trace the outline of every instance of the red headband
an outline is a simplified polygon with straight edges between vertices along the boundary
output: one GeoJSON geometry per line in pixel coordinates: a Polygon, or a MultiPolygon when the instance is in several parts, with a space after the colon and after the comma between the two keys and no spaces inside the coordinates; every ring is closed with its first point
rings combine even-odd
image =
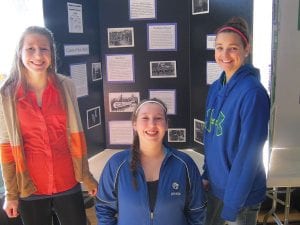
{"type": "Polygon", "coordinates": [[[248,39],[241,31],[236,28],[230,26],[226,26],[222,28],[217,32],[219,33],[225,30],[230,30],[235,32],[240,35],[243,40],[244,40],[247,45],[248,43],[248,39]]]}

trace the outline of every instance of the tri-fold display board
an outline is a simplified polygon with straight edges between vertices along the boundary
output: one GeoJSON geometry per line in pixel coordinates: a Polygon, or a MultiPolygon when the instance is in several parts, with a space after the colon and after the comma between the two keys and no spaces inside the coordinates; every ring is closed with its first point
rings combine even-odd
{"type": "Polygon", "coordinates": [[[169,119],[169,130],[166,136],[166,141],[173,146],[179,148],[188,148],[192,147],[198,151],[203,152],[203,126],[205,101],[209,85],[219,76],[219,72],[214,61],[214,33],[216,28],[233,16],[242,16],[247,20],[251,27],[253,15],[253,2],[248,0],[231,1],[225,0],[128,0],[124,1],[116,0],[91,0],[87,1],[79,0],[70,1],[62,0],[43,0],[46,26],[53,30],[58,49],[59,61],[58,71],[74,79],[78,92],[78,96],[81,115],[86,133],[89,154],[94,155],[99,148],[123,148],[129,146],[132,140],[132,130],[130,120],[131,113],[136,103],[145,98],[158,97],[167,103],[169,119]]]}

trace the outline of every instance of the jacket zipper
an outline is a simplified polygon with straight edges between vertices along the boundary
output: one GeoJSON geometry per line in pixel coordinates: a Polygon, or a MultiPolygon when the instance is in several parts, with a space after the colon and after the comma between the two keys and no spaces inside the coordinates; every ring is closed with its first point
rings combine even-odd
{"type": "MultiPolygon", "coordinates": [[[[150,225],[153,225],[154,221],[153,223],[154,217],[154,213],[156,206],[154,207],[153,211],[150,210],[150,225]]],[[[159,177],[161,177],[160,174],[161,176],[161,171],[163,166],[164,166],[166,159],[167,158],[165,158],[162,163],[160,170],[159,177]]],[[[144,173],[143,174],[144,181],[146,184],[146,181],[144,173]]],[[[147,198],[149,202],[149,195],[147,195],[147,198]]],[[[158,196],[157,197],[156,195],[156,201],[155,205],[156,205],[157,202],[157,198],[158,196]]],[[[158,190],[159,190],[159,185],[160,181],[159,180],[158,186],[158,190]]],[[[158,194],[158,191],[157,193],[157,196],[158,194]]],[[[150,209],[150,207],[148,208],[150,209]]]]}
{"type": "Polygon", "coordinates": [[[153,225],[153,223],[154,213],[152,212],[150,212],[150,224],[153,225]]]}

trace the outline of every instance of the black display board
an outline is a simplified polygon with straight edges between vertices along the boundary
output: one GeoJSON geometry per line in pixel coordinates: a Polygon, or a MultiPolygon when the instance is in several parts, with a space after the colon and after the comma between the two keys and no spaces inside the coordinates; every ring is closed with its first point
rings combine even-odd
{"type": "Polygon", "coordinates": [[[44,13],[46,24],[54,33],[58,48],[58,54],[60,59],[58,68],[60,72],[70,76],[70,64],[87,62],[89,96],[78,98],[89,149],[89,154],[95,154],[100,148],[124,148],[130,144],[121,144],[111,143],[110,122],[130,121],[131,112],[115,111],[111,109],[112,100],[109,95],[131,101],[131,97],[125,95],[129,93],[139,93],[140,100],[149,97],[149,90],[160,90],[175,91],[175,112],[169,115],[169,128],[175,129],[173,136],[174,140],[168,144],[177,148],[192,148],[200,152],[203,152],[203,145],[194,141],[194,119],[203,121],[205,113],[205,101],[209,86],[206,82],[206,63],[214,60],[214,51],[206,48],[208,34],[214,34],[217,27],[233,16],[242,16],[248,21],[251,29],[253,18],[253,1],[245,0],[209,0],[205,13],[195,14],[195,10],[201,10],[199,0],[173,0],[155,1],[155,17],[144,19],[130,18],[130,1],[109,0],[71,1],[82,5],[83,22],[84,32],[80,34],[68,33],[67,0],[44,0],[44,13]],[[176,49],[151,51],[148,47],[148,26],[168,24],[176,25],[176,49]],[[107,59],[118,55],[124,55],[132,57],[133,80],[129,82],[117,82],[109,80],[108,76],[107,59]],[[176,62],[176,77],[160,78],[150,78],[150,62],[169,61],[176,62]],[[88,44],[91,53],[87,56],[71,56],[65,57],[63,50],[65,44],[88,44]],[[100,105],[102,124],[92,129],[87,129],[86,110],[100,105]],[[121,35],[127,35],[127,28],[133,35],[133,40],[127,37],[123,38],[130,44],[126,47],[120,47],[118,42],[109,42],[119,38],[118,33],[115,38],[108,37],[108,29],[113,30],[115,28],[123,30],[121,35]],[[102,64],[103,81],[92,82],[91,73],[91,63],[100,61],[102,64]],[[180,136],[185,129],[184,140],[180,136]]]}
{"type": "MultiPolygon", "coordinates": [[[[197,7],[198,1],[193,0],[189,1],[174,0],[156,1],[156,5],[157,13],[156,18],[148,20],[131,20],[129,9],[129,1],[105,0],[99,0],[100,6],[100,20],[101,40],[102,58],[104,61],[107,54],[133,54],[135,80],[131,83],[113,83],[104,78],[104,93],[105,109],[107,140],[107,146],[112,147],[123,147],[125,146],[110,145],[109,128],[110,121],[126,120],[130,120],[130,113],[111,112],[108,106],[110,105],[109,93],[118,92],[140,92],[140,99],[149,97],[149,89],[176,89],[176,115],[169,115],[169,127],[177,129],[183,128],[186,129],[186,138],[185,142],[172,142],[168,144],[178,148],[193,148],[201,152],[203,151],[203,145],[194,141],[194,119],[204,121],[205,101],[209,86],[206,83],[206,61],[214,61],[214,50],[206,50],[206,36],[214,33],[217,27],[233,16],[242,16],[249,22],[250,28],[252,25],[253,11],[253,2],[248,0],[231,1],[221,0],[208,1],[207,12],[205,13],[195,14],[195,10],[202,9],[197,7]],[[158,51],[152,52],[147,49],[147,23],[177,23],[177,41],[178,47],[177,51],[158,51]],[[132,27],[134,30],[135,43],[134,47],[124,48],[108,48],[108,28],[112,27],[132,27]],[[177,70],[177,77],[165,79],[150,79],[149,62],[161,60],[176,60],[177,70]]],[[[104,74],[108,73],[105,64],[103,67],[104,74]]]]}
{"type": "MultiPolygon", "coordinates": [[[[191,16],[190,25],[191,29],[190,34],[190,67],[191,75],[190,73],[191,84],[190,88],[191,94],[190,102],[191,106],[190,126],[193,130],[194,126],[194,118],[203,122],[205,115],[205,108],[206,98],[209,87],[206,80],[207,68],[206,63],[209,61],[215,61],[214,56],[214,50],[207,50],[207,35],[211,34],[215,34],[216,29],[223,24],[229,19],[234,16],[241,16],[248,22],[250,31],[252,30],[253,18],[253,1],[245,0],[230,0],[232,1],[224,0],[211,0],[209,6],[209,13],[196,15],[191,16]]],[[[203,150],[203,145],[196,143],[191,137],[191,147],[202,152],[203,150]]]]}
{"type": "Polygon", "coordinates": [[[190,106],[189,102],[190,96],[190,88],[189,56],[190,48],[189,43],[190,23],[190,5],[188,1],[176,0],[172,0],[156,1],[156,18],[150,19],[131,20],[129,13],[129,1],[109,0],[100,0],[100,20],[101,40],[102,58],[104,62],[107,55],[122,54],[132,54],[133,58],[134,82],[114,82],[108,81],[107,73],[108,69],[105,63],[103,65],[104,81],[104,92],[105,112],[107,139],[107,147],[120,148],[126,147],[126,145],[111,144],[110,139],[110,121],[116,121],[123,120],[130,121],[131,112],[118,112],[110,111],[109,104],[111,104],[109,97],[109,93],[122,92],[139,92],[140,99],[149,98],[149,89],[162,90],[175,90],[176,105],[175,110],[175,114],[169,115],[169,128],[186,130],[185,138],[186,142],[173,142],[169,144],[179,148],[187,147],[190,142],[190,131],[189,122],[190,106]],[[166,51],[162,50],[154,51],[148,50],[147,33],[147,28],[148,24],[174,24],[175,22],[177,29],[176,35],[177,43],[177,49],[166,51]],[[134,29],[134,47],[122,47],[110,48],[108,41],[108,28],[123,28],[129,27],[134,29]],[[164,78],[156,79],[150,78],[150,61],[176,61],[177,78],[164,78]]]}
{"type": "Polygon", "coordinates": [[[105,136],[104,127],[105,121],[104,116],[103,93],[103,86],[102,79],[95,79],[92,75],[92,64],[95,63],[101,62],[101,58],[100,56],[101,50],[99,34],[99,21],[98,4],[97,0],[91,0],[87,1],[77,0],[71,1],[73,3],[81,5],[82,13],[83,33],[69,33],[68,16],[68,10],[67,3],[70,1],[62,0],[43,0],[44,17],[45,21],[45,26],[51,30],[54,34],[57,49],[58,63],[58,72],[67,76],[71,76],[70,65],[81,64],[86,64],[87,77],[88,95],[84,96],[78,98],[79,107],[84,130],[87,142],[89,156],[95,155],[98,152],[105,147],[105,136]],[[66,45],[83,45],[89,45],[89,54],[85,55],[65,56],[64,47],[66,45]],[[99,113],[99,108],[96,107],[100,107],[100,119],[98,118],[92,122],[94,112],[97,116],[99,113]]]}

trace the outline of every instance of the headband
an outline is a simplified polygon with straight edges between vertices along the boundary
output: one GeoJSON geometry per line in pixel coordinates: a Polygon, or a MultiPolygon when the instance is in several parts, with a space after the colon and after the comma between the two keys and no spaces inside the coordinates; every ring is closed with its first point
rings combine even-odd
{"type": "Polygon", "coordinates": [[[157,101],[153,100],[148,100],[144,102],[139,105],[135,111],[135,115],[136,115],[138,111],[139,111],[141,107],[147,103],[154,103],[160,105],[162,109],[163,109],[165,113],[167,112],[167,108],[161,103],[157,101]]]}
{"type": "Polygon", "coordinates": [[[222,28],[216,33],[219,33],[225,30],[230,30],[235,32],[240,35],[243,40],[244,40],[247,45],[248,43],[248,38],[238,29],[231,26],[226,26],[222,28]]]}

